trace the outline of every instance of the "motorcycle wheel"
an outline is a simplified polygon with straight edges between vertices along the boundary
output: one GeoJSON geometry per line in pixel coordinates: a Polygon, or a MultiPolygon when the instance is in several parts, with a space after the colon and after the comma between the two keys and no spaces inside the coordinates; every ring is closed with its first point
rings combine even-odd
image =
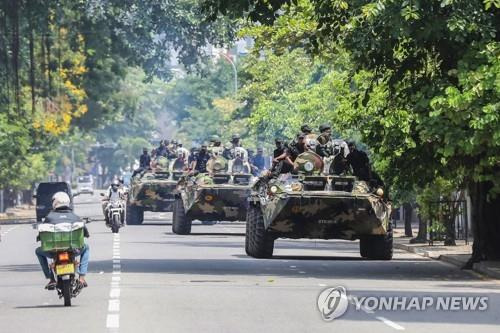
{"type": "Polygon", "coordinates": [[[71,306],[71,279],[67,279],[62,281],[62,292],[64,300],[64,306],[71,306]]]}
{"type": "Polygon", "coordinates": [[[113,217],[112,226],[111,224],[112,233],[117,233],[119,232],[119,228],[121,223],[120,218],[118,215],[114,215],[113,217]]]}

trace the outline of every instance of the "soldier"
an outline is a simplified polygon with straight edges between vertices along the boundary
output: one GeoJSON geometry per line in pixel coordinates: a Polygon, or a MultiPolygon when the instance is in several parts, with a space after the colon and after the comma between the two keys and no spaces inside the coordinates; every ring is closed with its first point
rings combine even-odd
{"type": "Polygon", "coordinates": [[[149,154],[148,155],[148,150],[147,148],[143,148],[143,153],[140,157],[140,168],[147,169],[150,167],[151,158],[149,154]]]}
{"type": "Polygon", "coordinates": [[[292,155],[292,159],[295,159],[300,153],[304,151],[303,141],[306,137],[312,133],[312,129],[307,124],[303,124],[300,129],[301,131],[292,141],[289,146],[290,152],[289,150],[291,157],[292,155]]]}
{"type": "Polygon", "coordinates": [[[306,147],[305,140],[306,135],[302,132],[296,135],[296,137],[292,143],[289,148],[289,152],[291,160],[294,161],[297,157],[297,156],[306,151],[306,147]]]}
{"type": "Polygon", "coordinates": [[[300,129],[302,133],[306,136],[312,133],[312,129],[307,124],[303,124],[300,129]]]}
{"type": "Polygon", "coordinates": [[[276,148],[273,152],[273,163],[272,167],[271,172],[272,177],[277,177],[279,174],[292,172],[293,166],[293,162],[290,161],[289,152],[287,147],[282,139],[275,139],[276,148]]]}
{"type": "Polygon", "coordinates": [[[190,151],[190,156],[189,154],[188,162],[189,170],[194,170],[195,160],[196,162],[199,152],[199,148],[197,147],[192,147],[190,151]]]}
{"type": "Polygon", "coordinates": [[[256,154],[251,161],[252,169],[255,176],[261,173],[265,168],[265,158],[263,154],[263,150],[262,146],[257,148],[257,152],[256,154]]]}
{"type": "Polygon", "coordinates": [[[167,147],[165,143],[166,140],[162,140],[161,142],[160,140],[160,144],[159,146],[156,150],[156,157],[167,157],[168,151],[167,152],[167,147]]]}
{"type": "Polygon", "coordinates": [[[238,134],[234,134],[232,137],[231,141],[231,145],[229,149],[224,149],[223,156],[225,158],[229,160],[230,160],[235,158],[234,149],[237,147],[241,147],[240,141],[240,137],[238,134]]]}
{"type": "Polygon", "coordinates": [[[348,172],[349,168],[349,164],[346,157],[349,153],[349,150],[347,146],[346,142],[340,139],[335,139],[337,140],[332,140],[333,154],[333,160],[330,166],[329,173],[336,175],[341,175],[348,172]]]}
{"type": "Polygon", "coordinates": [[[371,170],[368,156],[365,152],[358,150],[354,142],[348,142],[349,153],[347,156],[347,160],[349,164],[353,170],[353,174],[361,180],[368,181],[371,179],[371,170]]]}
{"type": "Polygon", "coordinates": [[[317,140],[319,144],[318,145],[316,149],[316,151],[320,156],[324,157],[328,157],[333,155],[333,146],[331,140],[331,126],[328,124],[324,123],[319,126],[320,135],[318,136],[317,140]]]}
{"type": "Polygon", "coordinates": [[[201,173],[206,173],[207,171],[207,163],[210,157],[209,153],[208,152],[207,144],[202,144],[201,148],[196,158],[193,162],[192,170],[194,170],[201,173]]]}
{"type": "Polygon", "coordinates": [[[221,145],[221,140],[219,136],[217,135],[213,135],[210,140],[209,147],[220,147],[221,145]]]}

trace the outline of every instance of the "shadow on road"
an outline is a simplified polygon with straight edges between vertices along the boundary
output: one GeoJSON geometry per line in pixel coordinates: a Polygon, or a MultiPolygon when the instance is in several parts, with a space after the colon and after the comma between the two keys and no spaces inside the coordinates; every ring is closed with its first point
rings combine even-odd
{"type": "MultiPolygon", "coordinates": [[[[46,305],[42,305],[26,306],[19,306],[13,308],[15,309],[34,309],[53,308],[65,308],[64,304],[50,304],[46,305]]],[[[78,307],[77,305],[72,305],[71,307],[73,308],[78,307]]]]}

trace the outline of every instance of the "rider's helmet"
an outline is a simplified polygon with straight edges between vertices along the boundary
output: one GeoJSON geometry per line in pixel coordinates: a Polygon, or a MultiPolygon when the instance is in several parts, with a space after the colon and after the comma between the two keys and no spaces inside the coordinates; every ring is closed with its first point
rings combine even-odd
{"type": "Polygon", "coordinates": [[[120,182],[116,179],[111,183],[111,189],[114,191],[118,190],[119,186],[120,186],[120,182]]]}
{"type": "Polygon", "coordinates": [[[70,198],[68,194],[64,192],[60,191],[62,192],[57,192],[53,195],[52,200],[52,207],[54,210],[64,208],[70,208],[70,198]]]}

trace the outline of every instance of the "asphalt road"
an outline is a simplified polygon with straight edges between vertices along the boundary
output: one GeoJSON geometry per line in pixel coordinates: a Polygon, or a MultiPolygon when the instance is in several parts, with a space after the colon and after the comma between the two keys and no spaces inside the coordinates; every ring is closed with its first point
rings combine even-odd
{"type": "MultiPolygon", "coordinates": [[[[171,233],[170,214],[148,213],[144,225],[124,227],[116,238],[99,220],[89,224],[91,236],[88,240],[91,250],[90,270],[87,278],[89,286],[74,300],[72,308],[65,308],[56,293],[43,290],[45,282],[34,253],[36,232],[30,225],[4,225],[1,230],[0,255],[0,332],[216,332],[391,332],[402,330],[409,332],[500,332],[500,284],[460,270],[450,265],[396,250],[395,259],[389,262],[361,260],[356,242],[333,241],[277,240],[274,259],[260,260],[247,257],[244,252],[244,223],[227,223],[211,226],[193,225],[193,235],[178,236],[171,233]],[[317,297],[324,288],[344,285],[350,296],[393,296],[408,297],[483,296],[489,298],[487,311],[446,311],[429,308],[424,311],[371,311],[367,307],[357,310],[352,304],[343,316],[326,323],[317,308],[317,297]]],[[[83,195],[77,198],[76,213],[101,219],[101,212],[97,197],[83,195]]]]}

